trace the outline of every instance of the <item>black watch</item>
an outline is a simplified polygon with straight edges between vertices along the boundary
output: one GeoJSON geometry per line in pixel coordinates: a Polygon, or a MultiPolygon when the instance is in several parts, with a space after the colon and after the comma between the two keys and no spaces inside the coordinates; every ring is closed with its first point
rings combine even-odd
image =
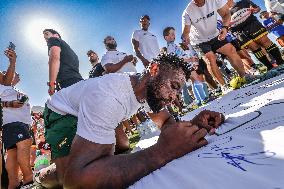
{"type": "Polygon", "coordinates": [[[229,26],[224,26],[223,24],[222,29],[225,28],[228,32],[229,30],[229,26]]]}

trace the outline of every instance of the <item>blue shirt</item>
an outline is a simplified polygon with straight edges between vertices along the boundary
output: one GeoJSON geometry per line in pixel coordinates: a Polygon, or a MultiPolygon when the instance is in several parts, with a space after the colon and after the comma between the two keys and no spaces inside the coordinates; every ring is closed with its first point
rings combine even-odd
{"type": "MultiPolygon", "coordinates": [[[[276,26],[272,28],[268,31],[272,33],[278,38],[284,35],[284,26],[279,24],[276,24],[278,25],[274,25],[276,26]]],[[[264,23],[262,23],[264,27],[268,28],[267,29],[277,22],[277,21],[270,17],[270,18],[267,19],[262,22],[264,23]]]]}

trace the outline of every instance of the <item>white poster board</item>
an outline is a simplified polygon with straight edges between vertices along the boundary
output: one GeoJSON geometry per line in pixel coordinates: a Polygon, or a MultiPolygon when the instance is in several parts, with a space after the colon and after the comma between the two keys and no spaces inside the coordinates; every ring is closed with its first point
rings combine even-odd
{"type": "MultiPolygon", "coordinates": [[[[256,85],[233,91],[201,108],[189,113],[182,118],[185,120],[190,120],[203,109],[218,111],[224,113],[226,117],[226,122],[217,131],[217,135],[207,137],[209,143],[208,145],[171,162],[140,180],[129,188],[134,189],[219,189],[284,189],[284,76],[282,75],[271,79],[256,85]]],[[[143,140],[138,143],[144,147],[152,145],[157,140],[157,136],[153,136],[147,139],[147,146],[143,140]]]]}

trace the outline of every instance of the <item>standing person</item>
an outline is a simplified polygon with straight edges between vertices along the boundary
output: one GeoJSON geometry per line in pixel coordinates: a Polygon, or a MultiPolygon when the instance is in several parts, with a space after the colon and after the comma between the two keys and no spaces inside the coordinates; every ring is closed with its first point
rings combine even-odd
{"type": "MultiPolygon", "coordinates": [[[[32,139],[29,132],[29,126],[31,123],[30,105],[26,102],[27,96],[16,89],[12,86],[6,86],[0,85],[0,97],[2,101],[3,111],[3,140],[4,146],[7,151],[6,169],[7,169],[9,181],[8,189],[13,189],[19,187],[24,188],[28,188],[32,186],[33,182],[33,176],[31,167],[30,162],[30,152],[32,143],[32,139]],[[18,176],[19,167],[23,175],[23,183],[20,183],[18,176]]],[[[12,82],[15,86],[19,80],[18,75],[15,75],[13,82],[12,82]]]]}
{"type": "Polygon", "coordinates": [[[284,0],[264,0],[265,4],[265,6],[268,12],[275,12],[279,13],[284,14],[284,0]]]}
{"type": "MultiPolygon", "coordinates": [[[[240,41],[229,31],[227,34],[226,39],[229,42],[235,47],[238,54],[241,58],[244,66],[247,73],[249,73],[253,75],[259,75],[259,73],[256,69],[256,65],[255,64],[248,53],[246,49],[241,49],[240,41]]],[[[221,30],[223,26],[223,24],[221,20],[217,20],[217,26],[218,30],[221,30]]]]}
{"type": "MultiPolygon", "coordinates": [[[[8,47],[4,52],[4,53],[9,60],[9,65],[6,72],[0,72],[0,84],[3,85],[7,86],[11,86],[14,77],[16,65],[16,56],[17,58],[16,52],[12,49],[8,47]]],[[[0,154],[2,158],[1,161],[1,168],[0,173],[1,171],[0,177],[1,175],[1,181],[2,181],[0,186],[4,187],[7,186],[8,188],[8,180],[7,171],[5,167],[5,163],[3,155],[1,152],[4,152],[4,149],[2,149],[2,141],[1,143],[1,151],[0,154]]],[[[1,131],[2,129],[2,120],[1,121],[1,131]]],[[[2,119],[2,114],[1,113],[0,119],[2,119]]],[[[1,136],[0,137],[2,137],[2,131],[0,132],[1,136]]],[[[3,111],[2,109],[1,112],[3,111]]]]}
{"type": "Polygon", "coordinates": [[[101,62],[101,64],[107,73],[127,73],[131,75],[137,73],[136,66],[137,61],[136,57],[133,57],[133,55],[127,55],[126,53],[118,51],[117,48],[117,44],[115,40],[112,36],[107,36],[104,40],[104,44],[106,48],[107,52],[103,55],[101,62]]]}
{"type": "Polygon", "coordinates": [[[150,17],[147,15],[143,15],[140,19],[140,30],[135,30],[132,35],[132,41],[133,47],[137,57],[141,60],[145,68],[149,65],[149,63],[152,59],[157,57],[157,56],[160,52],[157,38],[155,35],[148,31],[149,30],[150,22],[150,17]]]}
{"type": "Polygon", "coordinates": [[[277,38],[276,40],[281,47],[284,47],[284,30],[283,21],[281,20],[277,20],[273,17],[271,17],[267,11],[262,11],[260,14],[260,18],[264,20],[263,21],[262,23],[265,28],[277,38]]]}
{"type": "MultiPolygon", "coordinates": [[[[106,73],[126,73],[130,75],[136,74],[137,72],[136,68],[137,58],[131,55],[128,55],[125,53],[117,51],[117,44],[115,40],[112,36],[107,36],[104,40],[105,48],[106,46],[107,51],[103,56],[101,62],[102,65],[106,71],[106,73]]],[[[128,150],[129,148],[129,142],[127,136],[123,130],[123,125],[128,131],[132,131],[129,120],[123,120],[119,127],[117,129],[116,135],[120,135],[119,140],[120,138],[120,140],[116,142],[122,145],[116,145],[116,153],[121,153],[128,150]]]]}
{"type": "Polygon", "coordinates": [[[60,34],[56,31],[52,29],[46,29],[42,32],[47,43],[48,49],[49,59],[48,64],[49,62],[49,79],[48,83],[49,89],[48,91],[49,95],[53,95],[56,90],[60,90],[61,88],[65,88],[83,79],[79,71],[79,62],[78,57],[75,53],[65,41],[61,39],[60,34]]]}
{"type": "Polygon", "coordinates": [[[195,50],[203,53],[207,61],[208,69],[213,76],[214,76],[221,86],[223,92],[228,91],[228,88],[222,75],[216,63],[216,52],[221,53],[228,57],[231,64],[241,77],[245,80],[249,79],[249,75],[245,75],[244,67],[241,59],[237,53],[235,48],[225,39],[230,21],[230,14],[228,6],[226,5],[227,1],[225,0],[192,0],[188,5],[183,14],[183,36],[182,34],[183,39],[190,42],[195,50]],[[217,28],[217,14],[220,15],[224,24],[220,32],[217,28]]]}
{"type": "Polygon", "coordinates": [[[255,4],[249,0],[241,0],[236,3],[232,0],[228,0],[228,6],[232,9],[230,9],[232,16],[231,25],[231,29],[234,35],[239,39],[241,44],[241,48],[248,48],[252,51],[256,58],[266,66],[268,70],[272,69],[273,67],[271,63],[267,58],[263,52],[261,48],[262,47],[275,59],[278,65],[284,64],[284,61],[281,56],[279,49],[276,44],[275,44],[269,39],[267,35],[268,33],[266,29],[258,20],[254,14],[260,12],[260,7],[255,4]]]}
{"type": "Polygon", "coordinates": [[[87,53],[87,55],[92,66],[92,70],[89,73],[89,78],[92,78],[102,76],[104,71],[105,71],[102,66],[100,62],[99,64],[99,58],[97,54],[97,53],[92,50],[89,50],[87,53]]]}

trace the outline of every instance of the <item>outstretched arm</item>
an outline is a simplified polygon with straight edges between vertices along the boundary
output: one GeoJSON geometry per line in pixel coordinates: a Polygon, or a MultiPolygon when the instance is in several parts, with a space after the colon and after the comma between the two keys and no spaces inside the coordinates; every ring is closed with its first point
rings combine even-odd
{"type": "Polygon", "coordinates": [[[5,74],[5,75],[1,73],[0,76],[0,84],[7,86],[11,86],[14,76],[15,72],[16,60],[16,56],[17,58],[15,51],[11,49],[7,49],[5,52],[5,54],[8,58],[10,63],[8,68],[5,74]]]}
{"type": "MultiPolygon", "coordinates": [[[[49,82],[51,83],[55,83],[56,81],[60,66],[60,56],[61,48],[57,46],[52,46],[49,51],[49,62],[48,60],[49,68],[49,82]]],[[[50,85],[49,88],[49,94],[52,95],[54,94],[55,90],[55,85],[50,85]]]]}

